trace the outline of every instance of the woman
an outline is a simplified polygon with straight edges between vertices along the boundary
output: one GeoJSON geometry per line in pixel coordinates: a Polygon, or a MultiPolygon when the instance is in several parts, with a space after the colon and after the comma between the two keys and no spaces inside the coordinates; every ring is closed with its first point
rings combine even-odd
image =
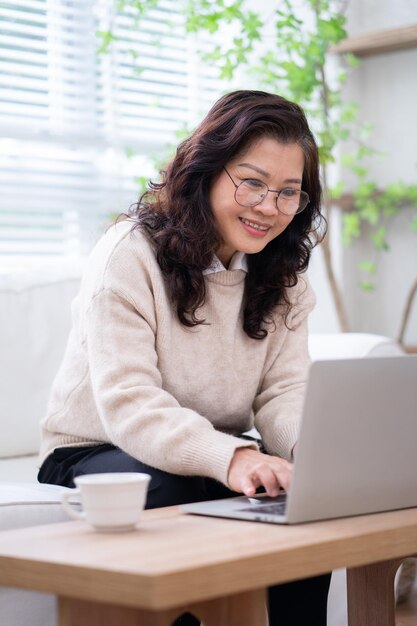
{"type": "MultiPolygon", "coordinates": [[[[288,491],[308,364],[307,318],[315,300],[305,276],[313,244],[312,235],[320,220],[320,189],[317,148],[301,108],[279,96],[257,91],[236,91],[221,98],[191,136],[179,146],[160,183],[153,183],[131,214],[111,227],[92,252],[73,311],[73,327],[61,368],[54,383],[47,415],[42,424],[42,462],[39,481],[71,486],[78,474],[112,471],[146,471],[151,477],[147,508],[253,493],[260,487],[273,497],[282,487],[288,491]],[[262,452],[253,440],[241,436],[255,424],[262,437],[262,452]]],[[[325,625],[328,576],[271,588],[269,595],[270,625],[325,625]]]]}

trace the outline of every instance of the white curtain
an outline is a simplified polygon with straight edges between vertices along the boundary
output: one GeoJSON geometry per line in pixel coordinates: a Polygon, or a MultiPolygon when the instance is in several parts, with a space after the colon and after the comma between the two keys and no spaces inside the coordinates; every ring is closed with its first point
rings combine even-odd
{"type": "Polygon", "coordinates": [[[201,63],[195,50],[199,44],[185,33],[184,19],[175,0],[160,0],[137,25],[133,9],[115,13],[110,0],[12,0],[0,3],[0,264],[4,265],[17,257],[70,258],[84,254],[115,215],[126,210],[137,198],[139,186],[136,178],[153,176],[156,167],[153,158],[167,154],[167,145],[175,145],[178,140],[177,132],[185,127],[192,128],[225,87],[216,79],[216,70],[201,63]],[[111,28],[118,40],[107,54],[97,54],[99,43],[96,32],[111,28]]]}

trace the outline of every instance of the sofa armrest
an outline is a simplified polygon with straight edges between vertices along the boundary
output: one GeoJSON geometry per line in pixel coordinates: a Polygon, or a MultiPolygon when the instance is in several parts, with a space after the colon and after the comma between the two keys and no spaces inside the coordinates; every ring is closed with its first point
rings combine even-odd
{"type": "Polygon", "coordinates": [[[309,347],[310,355],[312,360],[336,359],[351,358],[374,357],[397,356],[405,353],[403,349],[394,339],[380,335],[364,333],[329,333],[317,334],[313,333],[309,335],[309,347]]]}

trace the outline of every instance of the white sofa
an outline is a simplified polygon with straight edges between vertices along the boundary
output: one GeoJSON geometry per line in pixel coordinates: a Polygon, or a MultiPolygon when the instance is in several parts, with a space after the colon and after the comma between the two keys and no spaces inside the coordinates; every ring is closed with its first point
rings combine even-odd
{"type": "MultiPolygon", "coordinates": [[[[39,420],[44,414],[49,388],[62,356],[70,324],[70,303],[78,289],[80,272],[78,267],[57,267],[52,271],[12,273],[0,276],[0,358],[2,375],[0,379],[0,413],[3,435],[0,440],[0,530],[60,521],[67,519],[60,505],[60,487],[37,484],[37,456],[39,441],[39,420]]],[[[0,625],[5,626],[56,626],[55,598],[47,594],[0,588],[0,625]]],[[[310,335],[310,350],[313,359],[358,356],[384,356],[401,353],[400,348],[390,339],[374,335],[356,334],[310,335]]],[[[329,604],[329,626],[346,626],[346,601],[344,572],[340,571],[333,578],[329,604]]]]}
{"type": "MultiPolygon", "coordinates": [[[[36,271],[10,271],[0,274],[0,389],[0,416],[3,435],[0,440],[0,530],[61,521],[68,519],[60,505],[60,487],[37,484],[39,433],[39,421],[44,412],[49,388],[63,352],[70,323],[70,303],[78,288],[80,275],[79,268],[59,265],[52,269],[36,271]]],[[[56,626],[55,598],[51,595],[5,588],[0,588],[0,625],[5,626],[56,626]]]]}

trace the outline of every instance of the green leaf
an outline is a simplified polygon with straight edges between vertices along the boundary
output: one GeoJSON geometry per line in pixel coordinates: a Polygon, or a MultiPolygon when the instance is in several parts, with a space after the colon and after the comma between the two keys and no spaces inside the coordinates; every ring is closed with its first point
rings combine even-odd
{"type": "Polygon", "coordinates": [[[369,146],[365,145],[360,145],[358,148],[356,153],[358,160],[361,160],[366,157],[371,156],[375,154],[375,150],[369,146]]]}
{"type": "Polygon", "coordinates": [[[390,197],[391,201],[401,201],[407,194],[407,187],[404,183],[400,181],[396,181],[396,182],[388,184],[385,188],[385,194],[390,197]]]}
{"type": "Polygon", "coordinates": [[[355,155],[351,153],[347,154],[342,154],[340,159],[343,166],[348,167],[350,168],[355,162],[355,155]]]}
{"type": "Polygon", "coordinates": [[[345,128],[340,128],[339,130],[335,129],[335,133],[336,139],[345,141],[350,137],[350,133],[349,129],[345,128]]]}
{"type": "Polygon", "coordinates": [[[351,170],[355,173],[358,178],[363,178],[367,175],[368,171],[365,167],[357,165],[352,165],[351,170]]]}
{"type": "Polygon", "coordinates": [[[110,29],[105,31],[97,31],[96,35],[101,41],[99,46],[97,50],[98,54],[108,54],[112,43],[117,40],[117,38],[110,29]]]}
{"type": "Polygon", "coordinates": [[[363,281],[361,282],[360,283],[360,288],[364,291],[370,293],[372,293],[375,289],[375,285],[370,281],[363,281]]]}
{"type": "Polygon", "coordinates": [[[129,3],[131,7],[135,9],[140,16],[144,15],[148,9],[157,6],[157,4],[158,0],[125,0],[125,5],[129,3]]]}
{"type": "Polygon", "coordinates": [[[226,79],[228,80],[232,78],[234,73],[235,65],[230,58],[226,58],[221,68],[220,74],[220,78],[222,79],[226,79]]]}
{"type": "Polygon", "coordinates": [[[407,187],[407,192],[408,198],[410,203],[416,206],[417,206],[417,185],[411,185],[407,187]]]}
{"type": "Polygon", "coordinates": [[[344,58],[346,59],[348,65],[353,69],[357,68],[360,64],[361,63],[360,59],[353,54],[351,53],[347,53],[344,58]]]}
{"type": "Polygon", "coordinates": [[[375,231],[371,234],[371,239],[374,246],[376,250],[387,251],[389,250],[389,246],[386,237],[386,228],[382,226],[375,231]]]}
{"type": "Polygon", "coordinates": [[[359,206],[363,206],[364,200],[368,201],[368,199],[372,197],[376,192],[377,188],[375,183],[370,181],[362,181],[357,187],[354,191],[353,194],[356,202],[359,206]]]}
{"type": "Polygon", "coordinates": [[[317,29],[323,40],[325,40],[326,44],[335,44],[347,37],[347,32],[343,27],[345,20],[344,16],[340,15],[336,15],[328,19],[317,19],[317,29]]]}
{"type": "Polygon", "coordinates": [[[340,181],[339,182],[329,189],[331,198],[335,199],[339,199],[342,195],[345,189],[345,185],[344,182],[340,181]]]}
{"type": "Polygon", "coordinates": [[[343,227],[342,232],[342,240],[345,245],[351,245],[353,239],[359,237],[360,233],[360,219],[358,214],[354,212],[350,212],[343,215],[342,223],[343,227]]]}
{"type": "Polygon", "coordinates": [[[373,125],[369,122],[365,122],[361,124],[361,125],[358,132],[359,139],[363,141],[367,140],[372,133],[373,131],[373,125]]]}
{"type": "Polygon", "coordinates": [[[347,72],[345,71],[339,71],[338,76],[338,80],[340,83],[344,83],[346,81],[347,77],[347,72]]]}
{"type": "Polygon", "coordinates": [[[136,184],[137,184],[139,189],[139,193],[143,193],[146,191],[148,184],[148,177],[143,176],[139,176],[134,178],[135,185],[136,184]]]}
{"type": "Polygon", "coordinates": [[[377,202],[371,199],[369,200],[363,201],[358,209],[359,214],[361,219],[367,222],[372,225],[376,225],[378,223],[380,216],[380,211],[377,202]]]}
{"type": "Polygon", "coordinates": [[[358,263],[358,267],[360,271],[365,272],[372,275],[375,275],[377,267],[376,268],[376,263],[371,261],[361,261],[358,263]]]}
{"type": "Polygon", "coordinates": [[[259,40],[261,39],[261,35],[260,30],[263,26],[263,23],[260,18],[259,15],[253,12],[249,12],[247,16],[242,18],[242,25],[245,32],[247,36],[250,41],[259,40]]]}

